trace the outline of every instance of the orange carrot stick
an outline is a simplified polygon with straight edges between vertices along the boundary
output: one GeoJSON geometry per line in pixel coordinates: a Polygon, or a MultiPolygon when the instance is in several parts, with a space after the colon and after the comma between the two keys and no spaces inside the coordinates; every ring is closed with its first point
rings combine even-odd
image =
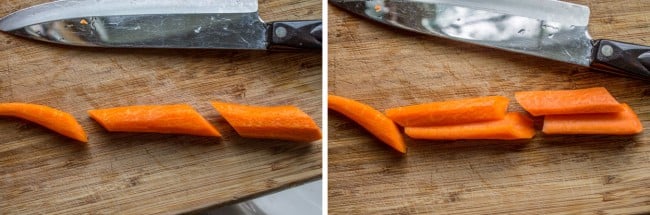
{"type": "Polygon", "coordinates": [[[222,102],[212,102],[212,105],[226,120],[237,132],[240,136],[248,138],[275,139],[302,142],[311,142],[322,139],[322,134],[320,129],[311,117],[296,107],[292,106],[265,107],[253,106],[247,106],[222,102]]]}
{"type": "Polygon", "coordinates": [[[515,98],[521,106],[533,116],[550,115],[582,114],[589,113],[604,113],[619,112],[623,110],[619,102],[603,87],[592,88],[576,90],[544,91],[535,91],[519,92],[515,93],[515,98]]]}
{"type": "Polygon", "coordinates": [[[388,118],[382,113],[367,105],[344,97],[329,95],[328,98],[328,104],[329,108],[342,114],[348,117],[359,124],[385,143],[402,153],[406,153],[407,147],[403,140],[402,136],[394,122],[388,118]]]}
{"type": "Polygon", "coordinates": [[[98,110],[92,110],[88,111],[89,115],[106,129],[112,132],[142,132],[172,134],[181,134],[201,136],[206,136],[221,137],[220,133],[194,109],[188,105],[168,105],[164,106],[138,106],[122,107],[98,110]]]}
{"type": "Polygon", "coordinates": [[[478,139],[510,140],[521,139],[530,139],[536,134],[533,125],[533,121],[521,113],[508,113],[504,119],[492,121],[478,122],[456,125],[452,125],[428,127],[409,127],[405,128],[405,131],[408,136],[417,139],[440,140],[478,139]]]}
{"type": "Polygon", "coordinates": [[[32,104],[18,103],[4,103],[0,105],[0,116],[7,116],[21,118],[35,123],[59,133],[65,136],[85,143],[88,142],[87,136],[83,129],[72,115],[46,106],[32,104]]]}
{"type": "Polygon", "coordinates": [[[389,109],[386,112],[386,116],[402,126],[407,127],[415,127],[460,124],[474,122],[503,119],[506,115],[509,99],[501,96],[492,96],[490,97],[485,97],[439,102],[389,109]]]}
{"type": "Polygon", "coordinates": [[[592,134],[615,135],[631,135],[641,133],[643,129],[643,127],[639,119],[632,109],[626,104],[621,105],[623,111],[616,113],[585,114],[567,115],[553,115],[545,116],[543,130],[544,134],[592,134]]]}

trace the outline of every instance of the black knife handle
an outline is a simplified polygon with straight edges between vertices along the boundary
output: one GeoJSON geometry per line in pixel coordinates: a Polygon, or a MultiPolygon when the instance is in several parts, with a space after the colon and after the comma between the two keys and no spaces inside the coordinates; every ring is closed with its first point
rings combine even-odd
{"type": "Polygon", "coordinates": [[[593,54],[594,58],[592,62],[591,67],[595,69],[620,75],[646,80],[650,80],[650,47],[610,40],[595,40],[593,54]]]}
{"type": "Polygon", "coordinates": [[[322,50],[322,20],[307,20],[303,21],[279,21],[270,23],[270,27],[269,32],[271,40],[269,50],[276,50],[298,49],[315,50],[322,50]]]}

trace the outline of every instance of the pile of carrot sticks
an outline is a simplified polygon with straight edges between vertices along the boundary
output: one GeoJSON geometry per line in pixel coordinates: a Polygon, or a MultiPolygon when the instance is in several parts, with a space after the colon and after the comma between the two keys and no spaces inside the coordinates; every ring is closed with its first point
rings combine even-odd
{"type": "MultiPolygon", "coordinates": [[[[397,125],[404,127],[405,134],[414,139],[439,140],[459,140],[480,139],[503,140],[532,139],[536,132],[531,117],[524,113],[508,112],[509,99],[502,96],[494,96],[435,102],[388,109],[383,113],[367,105],[354,100],[334,95],[329,95],[328,101],[329,108],[348,117],[362,126],[385,143],[401,153],[406,153],[407,147],[397,125]]],[[[604,87],[573,90],[545,91],[528,91],[515,93],[516,101],[533,117],[544,116],[542,132],[547,135],[570,134],[633,135],[642,132],[643,128],[641,123],[634,111],[626,104],[619,103],[604,87]]]]}

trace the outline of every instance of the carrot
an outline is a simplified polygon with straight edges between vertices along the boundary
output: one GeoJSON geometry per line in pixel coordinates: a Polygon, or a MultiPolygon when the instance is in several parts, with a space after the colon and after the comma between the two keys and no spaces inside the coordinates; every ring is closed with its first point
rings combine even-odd
{"type": "Polygon", "coordinates": [[[106,129],[111,132],[144,132],[170,134],[183,134],[201,136],[221,137],[220,133],[194,109],[188,105],[180,104],[182,105],[150,106],[138,106],[122,107],[98,110],[92,110],[88,111],[90,117],[96,121],[106,129]]]}
{"type": "Polygon", "coordinates": [[[478,139],[510,140],[521,139],[531,139],[535,134],[532,120],[521,113],[508,113],[504,119],[492,121],[478,122],[464,124],[427,127],[409,127],[405,128],[405,131],[408,136],[417,139],[440,140],[478,139]]]}
{"type": "Polygon", "coordinates": [[[292,106],[265,107],[255,106],[247,106],[236,104],[221,102],[212,102],[212,105],[226,120],[237,132],[240,136],[248,138],[275,139],[302,142],[310,142],[322,139],[322,134],[319,128],[311,117],[296,107],[292,106]]]}
{"type": "Polygon", "coordinates": [[[544,91],[535,91],[519,92],[515,93],[515,98],[521,106],[533,116],[550,115],[584,114],[587,113],[604,113],[619,112],[623,110],[619,102],[603,87],[592,88],[576,90],[544,91]]]}
{"type": "Polygon", "coordinates": [[[351,99],[333,95],[328,95],[328,104],[329,108],[342,114],[348,117],[362,126],[375,136],[396,150],[402,153],[406,153],[407,147],[397,127],[393,121],[380,112],[369,106],[351,99]]]}
{"type": "Polygon", "coordinates": [[[503,119],[506,115],[509,99],[501,96],[494,96],[490,97],[485,97],[439,102],[389,109],[386,112],[386,116],[396,122],[400,125],[406,127],[415,127],[460,124],[473,122],[503,119]]]}
{"type": "Polygon", "coordinates": [[[65,136],[85,143],[88,142],[87,136],[83,129],[73,116],[70,114],[45,106],[33,104],[17,103],[2,103],[0,106],[0,116],[7,116],[21,118],[35,123],[45,127],[65,136]]]}
{"type": "Polygon", "coordinates": [[[626,104],[622,104],[621,107],[623,111],[616,113],[585,114],[567,115],[553,115],[545,116],[543,130],[544,134],[592,134],[615,135],[629,135],[641,133],[643,129],[643,127],[639,119],[632,109],[626,104]]]}

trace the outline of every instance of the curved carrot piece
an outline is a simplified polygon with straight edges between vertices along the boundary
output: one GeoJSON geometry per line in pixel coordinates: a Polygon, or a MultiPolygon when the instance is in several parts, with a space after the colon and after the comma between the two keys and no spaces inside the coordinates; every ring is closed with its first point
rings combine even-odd
{"type": "Polygon", "coordinates": [[[639,119],[632,109],[626,104],[621,105],[623,111],[616,113],[587,114],[567,115],[554,115],[545,116],[543,130],[544,134],[593,134],[616,135],[631,135],[640,133],[643,131],[643,127],[639,119]]]}
{"type": "Polygon", "coordinates": [[[322,134],[319,128],[311,117],[296,107],[292,106],[265,107],[255,106],[248,106],[222,102],[212,102],[212,105],[226,120],[237,132],[240,136],[248,138],[275,139],[302,142],[311,142],[322,139],[322,134]]]}
{"type": "Polygon", "coordinates": [[[348,117],[359,124],[385,143],[402,153],[406,153],[407,147],[403,140],[402,136],[394,122],[383,114],[382,113],[367,105],[347,98],[333,95],[328,95],[328,104],[329,108],[342,114],[348,117]]]}
{"type": "Polygon", "coordinates": [[[508,113],[504,119],[493,121],[479,122],[457,125],[452,125],[429,127],[409,127],[405,128],[405,131],[408,136],[417,139],[440,140],[480,139],[506,140],[527,139],[531,139],[535,134],[532,120],[521,113],[508,113]]]}
{"type": "Polygon", "coordinates": [[[623,110],[619,102],[603,87],[574,90],[546,91],[536,91],[516,92],[515,97],[519,104],[533,116],[550,115],[582,114],[589,113],[604,113],[619,112],[623,110]]]}
{"type": "Polygon", "coordinates": [[[143,132],[173,134],[183,134],[201,136],[206,136],[221,137],[220,133],[194,109],[188,105],[168,105],[164,106],[138,106],[122,107],[98,110],[92,110],[88,111],[89,115],[106,129],[112,132],[143,132]]]}
{"type": "Polygon", "coordinates": [[[493,96],[489,97],[485,97],[456,100],[439,102],[387,109],[386,116],[402,126],[407,127],[415,127],[460,124],[474,122],[503,119],[506,115],[509,99],[501,96],[493,96]]]}
{"type": "Polygon", "coordinates": [[[35,123],[45,127],[65,136],[85,143],[88,142],[87,136],[83,129],[72,115],[46,106],[32,104],[18,103],[4,103],[0,105],[0,116],[18,117],[35,123]]]}

